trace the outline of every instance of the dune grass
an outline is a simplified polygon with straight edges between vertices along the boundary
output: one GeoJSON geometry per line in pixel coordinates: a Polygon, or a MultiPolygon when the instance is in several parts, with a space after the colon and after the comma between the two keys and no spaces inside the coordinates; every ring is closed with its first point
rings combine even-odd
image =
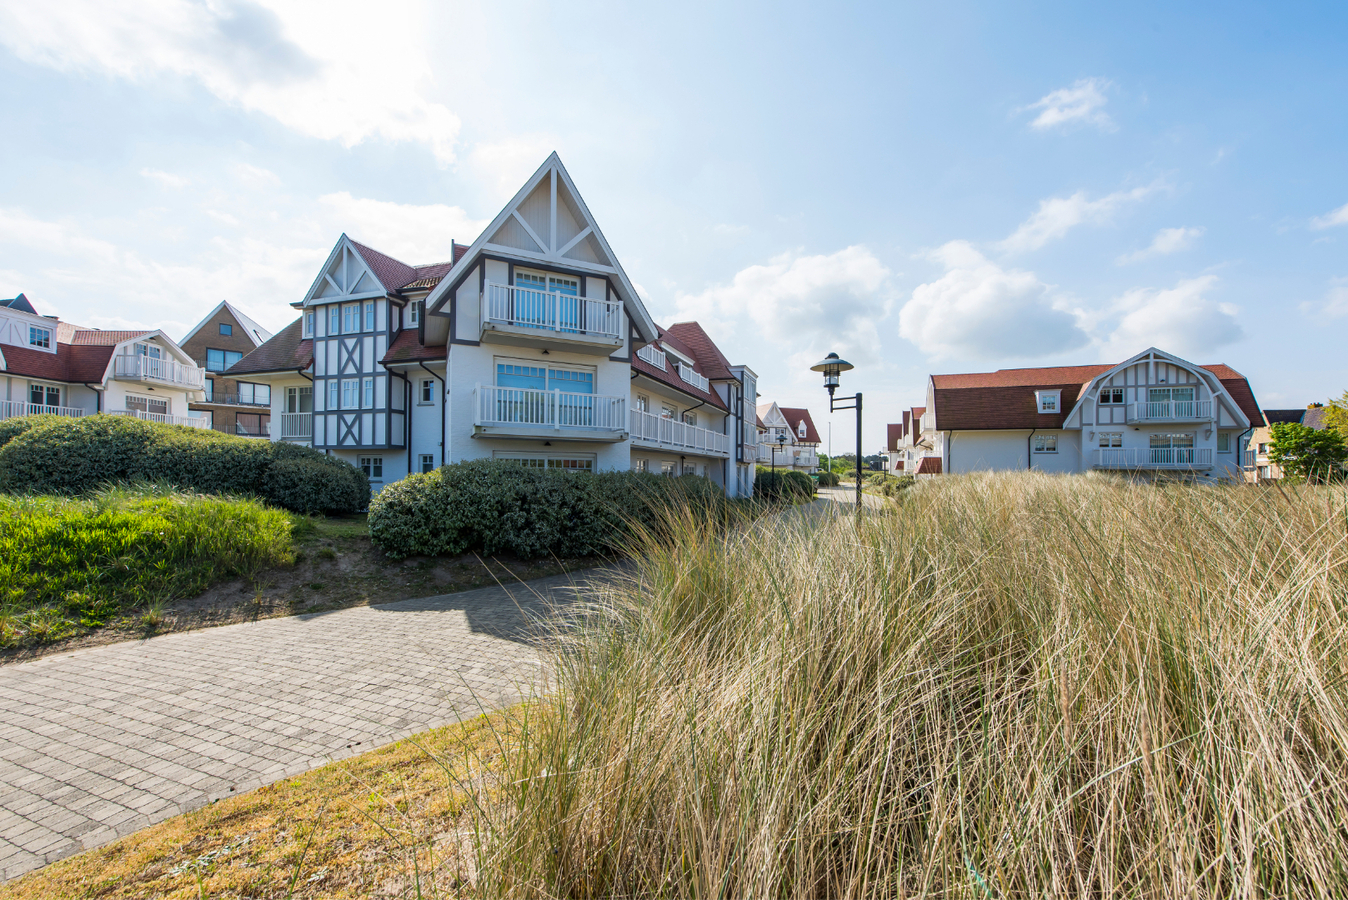
{"type": "Polygon", "coordinates": [[[144,611],[148,628],[170,598],[196,595],[214,582],[294,561],[291,533],[293,516],[251,500],[184,493],[153,486],[109,488],[83,499],[0,494],[0,647],[48,642],[103,625],[132,611],[144,611]]]}
{"type": "Polygon", "coordinates": [[[524,718],[502,763],[502,789],[478,811],[480,890],[489,897],[1343,897],[1348,893],[1348,496],[1343,487],[1293,490],[1130,485],[1110,479],[1017,474],[939,478],[906,493],[892,511],[816,518],[791,513],[726,535],[689,517],[682,528],[642,547],[635,574],[598,600],[560,657],[553,699],[524,718]]]}

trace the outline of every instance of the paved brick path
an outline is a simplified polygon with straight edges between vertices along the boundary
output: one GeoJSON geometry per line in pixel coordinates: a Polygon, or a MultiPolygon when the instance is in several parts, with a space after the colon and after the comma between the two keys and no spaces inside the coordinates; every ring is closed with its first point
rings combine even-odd
{"type": "Polygon", "coordinates": [[[0,879],[7,879],[188,810],[478,712],[512,703],[541,672],[535,624],[549,604],[567,604],[591,572],[539,580],[507,590],[493,587],[434,598],[242,624],[99,647],[0,668],[0,879]]]}

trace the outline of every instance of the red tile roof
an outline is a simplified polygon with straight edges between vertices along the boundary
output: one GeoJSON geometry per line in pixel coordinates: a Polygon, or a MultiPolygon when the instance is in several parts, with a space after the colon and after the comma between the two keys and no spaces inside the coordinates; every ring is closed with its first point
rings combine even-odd
{"type": "Polygon", "coordinates": [[[5,371],[11,374],[68,383],[101,383],[114,350],[112,345],[99,346],[75,345],[57,342],[57,353],[53,354],[27,348],[7,345],[2,350],[6,364],[5,371]]]}
{"type": "Polygon", "coordinates": [[[154,329],[146,329],[126,331],[105,331],[94,329],[85,329],[74,325],[73,339],[69,342],[76,345],[112,346],[143,335],[152,333],[154,329]]]}
{"type": "Polygon", "coordinates": [[[302,319],[297,319],[270,339],[244,357],[223,374],[230,376],[308,369],[313,360],[313,343],[311,339],[302,339],[302,319]]]}
{"type": "Polygon", "coordinates": [[[912,415],[910,411],[904,411],[902,415],[903,421],[901,426],[902,430],[901,434],[905,438],[907,438],[911,432],[910,430],[912,426],[912,415]]]}
{"type": "Polygon", "coordinates": [[[903,424],[895,423],[891,423],[886,425],[887,433],[887,450],[894,450],[898,449],[902,436],[904,428],[903,424]]]}
{"type": "Polygon", "coordinates": [[[453,260],[420,265],[410,265],[356,241],[350,241],[386,289],[391,292],[409,288],[417,289],[434,287],[467,251],[468,246],[453,244],[453,260]]]}
{"type": "Polygon", "coordinates": [[[381,362],[387,364],[410,362],[416,362],[422,360],[444,360],[447,355],[447,347],[443,345],[439,346],[427,346],[420,344],[418,329],[405,329],[390,346],[381,362]]]}
{"type": "Polygon", "coordinates": [[[942,460],[938,457],[927,456],[922,458],[916,471],[916,474],[933,474],[938,475],[942,473],[942,460]]]}
{"type": "Polygon", "coordinates": [[[697,361],[703,375],[713,380],[733,379],[731,364],[699,324],[695,322],[674,323],[662,335],[671,337],[685,348],[687,353],[697,361]]]}
{"type": "Polygon", "coordinates": [[[786,419],[793,433],[799,442],[821,444],[821,439],[816,429],[808,410],[803,408],[795,408],[779,407],[780,411],[786,419]],[[799,437],[799,425],[802,420],[806,423],[806,434],[804,438],[799,437]]]}
{"type": "MultiPolygon", "coordinates": [[[[664,371],[648,363],[634,354],[631,359],[631,366],[633,370],[700,400],[705,400],[707,404],[726,411],[726,406],[718,395],[713,391],[705,391],[683,380],[677,372],[676,363],[668,362],[664,371]]],[[[699,368],[695,365],[695,371],[699,368]]]]}

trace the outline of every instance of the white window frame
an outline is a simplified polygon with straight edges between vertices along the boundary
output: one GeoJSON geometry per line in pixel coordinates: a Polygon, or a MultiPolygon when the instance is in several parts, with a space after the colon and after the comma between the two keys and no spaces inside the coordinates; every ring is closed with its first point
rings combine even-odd
{"type": "Polygon", "coordinates": [[[672,461],[661,461],[661,474],[666,476],[673,477],[676,475],[676,464],[672,461]]]}
{"type": "Polygon", "coordinates": [[[1040,390],[1035,392],[1037,410],[1039,414],[1054,415],[1061,414],[1061,390],[1040,390]]]}
{"type": "Polygon", "coordinates": [[[546,453],[526,451],[493,451],[493,458],[499,460],[513,461],[530,468],[559,469],[566,471],[583,471],[592,472],[597,471],[597,455],[584,453],[546,453]],[[583,466],[566,465],[568,463],[583,463],[583,466]]]}
{"type": "Polygon", "coordinates": [[[66,393],[60,385],[45,382],[33,381],[29,381],[29,404],[50,407],[54,406],[57,407],[61,406],[60,400],[63,393],[66,393]],[[40,388],[43,396],[43,403],[32,404],[32,394],[33,388],[40,388]],[[55,391],[57,395],[57,402],[53,404],[45,401],[50,398],[51,391],[55,391]]]}
{"type": "Polygon", "coordinates": [[[636,394],[636,408],[641,412],[648,412],[650,404],[649,397],[644,394],[636,394]]]}
{"type": "Polygon", "coordinates": [[[1034,453],[1058,453],[1057,444],[1058,434],[1037,434],[1034,438],[1034,453]]]}
{"type": "Polygon", "coordinates": [[[1217,453],[1231,453],[1232,449],[1231,432],[1218,432],[1217,439],[1217,453]]]}
{"type": "Polygon", "coordinates": [[[360,391],[360,378],[346,378],[340,380],[341,389],[340,404],[339,408],[344,410],[359,409],[360,391]]]}
{"type": "Polygon", "coordinates": [[[328,385],[326,410],[340,410],[340,383],[338,379],[330,379],[327,383],[328,385]]]}
{"type": "Polygon", "coordinates": [[[1108,405],[1113,406],[1125,403],[1126,394],[1123,387],[1110,386],[1106,387],[1102,387],[1099,393],[1099,403],[1103,405],[1108,405]],[[1114,400],[1113,395],[1116,393],[1120,399],[1114,400]]]}
{"type": "Polygon", "coordinates": [[[327,336],[333,336],[340,334],[341,314],[339,304],[333,304],[328,307],[329,312],[328,319],[328,327],[327,336]]]}
{"type": "Polygon", "coordinates": [[[314,334],[315,314],[312,310],[305,313],[303,321],[303,337],[308,338],[312,338],[314,334]]]}
{"type": "Polygon", "coordinates": [[[373,409],[375,406],[375,379],[371,376],[367,376],[362,379],[360,400],[362,409],[373,409]]]}
{"type": "Polygon", "coordinates": [[[383,467],[384,461],[382,456],[363,456],[358,458],[359,467],[366,474],[368,479],[372,482],[383,482],[383,467]]]}
{"type": "Polygon", "coordinates": [[[1123,432],[1098,432],[1098,446],[1103,449],[1118,449],[1122,447],[1123,432]]]}
{"type": "Polygon", "coordinates": [[[415,326],[419,325],[420,311],[424,301],[413,301],[409,304],[408,317],[408,323],[409,327],[415,326]]]}
{"type": "Polygon", "coordinates": [[[128,393],[125,397],[125,407],[128,411],[134,408],[148,413],[164,415],[169,415],[171,411],[170,399],[163,397],[152,397],[128,393]],[[157,408],[151,409],[150,404],[163,405],[162,410],[157,408]],[[133,400],[143,406],[132,407],[133,400]]]}
{"type": "Polygon", "coordinates": [[[645,473],[649,472],[649,459],[643,458],[632,460],[632,471],[639,472],[645,473]]]}
{"type": "Polygon", "coordinates": [[[28,342],[29,346],[47,350],[51,349],[51,329],[42,327],[35,325],[30,325],[28,342]]]}
{"type": "Polygon", "coordinates": [[[421,379],[418,397],[418,405],[432,405],[434,402],[435,388],[435,379],[430,378],[421,379]]]}
{"type": "Polygon", "coordinates": [[[808,432],[806,423],[803,418],[798,424],[797,431],[798,435],[801,439],[805,438],[808,432]]]}
{"type": "Polygon", "coordinates": [[[682,415],[681,420],[684,424],[695,427],[697,426],[697,416],[695,412],[691,411],[685,411],[682,415]]]}
{"type": "Polygon", "coordinates": [[[419,454],[419,471],[424,474],[432,471],[436,468],[433,454],[419,454]]]}
{"type": "Polygon", "coordinates": [[[376,304],[374,300],[364,301],[363,309],[362,326],[362,330],[372,332],[376,330],[376,304]]]}

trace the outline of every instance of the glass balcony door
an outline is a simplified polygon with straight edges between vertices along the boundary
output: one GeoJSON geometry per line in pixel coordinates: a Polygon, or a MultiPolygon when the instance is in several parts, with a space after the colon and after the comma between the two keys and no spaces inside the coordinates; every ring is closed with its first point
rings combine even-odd
{"type": "Polygon", "coordinates": [[[1194,461],[1194,448],[1195,436],[1191,433],[1182,434],[1150,434],[1150,461],[1153,466],[1192,465],[1194,461]]]}

